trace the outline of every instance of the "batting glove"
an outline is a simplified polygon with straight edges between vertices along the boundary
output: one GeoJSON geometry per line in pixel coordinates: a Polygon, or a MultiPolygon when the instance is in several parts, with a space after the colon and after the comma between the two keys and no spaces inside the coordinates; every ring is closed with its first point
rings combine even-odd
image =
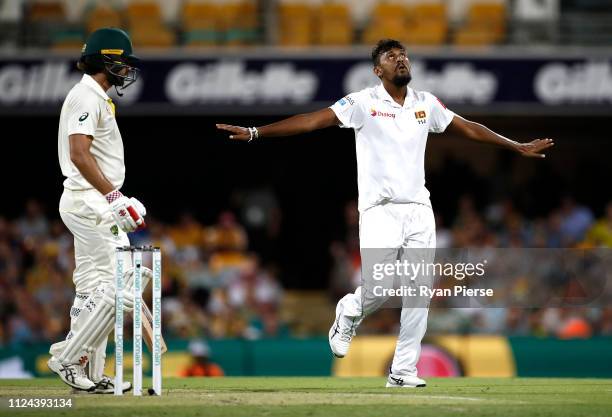
{"type": "Polygon", "coordinates": [[[124,232],[129,233],[146,227],[146,226],[143,216],[147,213],[144,205],[134,198],[129,199],[122,194],[119,190],[115,190],[105,196],[106,200],[109,202],[112,216],[117,224],[124,232]]]}

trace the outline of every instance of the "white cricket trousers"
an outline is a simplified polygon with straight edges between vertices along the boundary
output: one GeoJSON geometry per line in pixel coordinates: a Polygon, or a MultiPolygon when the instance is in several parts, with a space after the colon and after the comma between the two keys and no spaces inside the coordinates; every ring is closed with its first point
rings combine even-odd
{"type": "MultiPolygon", "coordinates": [[[[432,262],[436,244],[435,225],[435,218],[431,207],[423,204],[411,203],[401,204],[388,203],[375,206],[364,211],[360,216],[360,244],[362,256],[362,274],[365,274],[364,267],[366,261],[386,264],[405,259],[411,262],[432,262]],[[419,247],[428,251],[419,251],[419,247]]],[[[428,302],[412,304],[419,307],[410,307],[410,302],[402,304],[400,324],[400,329],[390,373],[394,375],[417,375],[416,365],[419,359],[422,339],[426,331],[428,312],[428,302]]],[[[367,285],[362,285],[353,293],[347,295],[339,302],[343,304],[343,314],[348,317],[356,317],[358,323],[385,303],[386,299],[373,296],[367,285]]],[[[428,284],[432,284],[427,278],[423,278],[428,284]]]]}
{"type": "MultiPolygon", "coordinates": [[[[130,245],[127,234],[120,229],[114,221],[107,202],[102,194],[96,190],[75,191],[64,189],[59,206],[59,213],[64,223],[74,237],[75,269],[73,275],[73,281],[76,291],[75,299],[70,312],[71,324],[71,329],[65,340],[52,345],[49,352],[55,356],[59,356],[72,336],[80,331],[77,319],[82,308],[86,308],[89,298],[97,287],[107,284],[114,285],[116,247],[130,245]]],[[[104,340],[91,355],[89,363],[89,376],[95,383],[102,378],[104,367],[106,346],[107,340],[104,340]]],[[[128,266],[131,258],[127,252],[125,261],[128,266]]]]}
{"type": "Polygon", "coordinates": [[[73,278],[77,293],[91,293],[98,285],[106,283],[114,283],[115,249],[119,246],[126,246],[130,244],[127,234],[120,229],[113,220],[108,203],[102,194],[95,189],[82,191],[73,191],[65,189],[60,200],[59,210],[61,218],[74,237],[75,267],[73,278]]]}

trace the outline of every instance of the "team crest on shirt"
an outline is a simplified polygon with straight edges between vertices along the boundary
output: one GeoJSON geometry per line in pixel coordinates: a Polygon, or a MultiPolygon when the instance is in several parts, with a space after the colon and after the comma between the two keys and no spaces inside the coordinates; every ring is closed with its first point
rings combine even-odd
{"type": "Polygon", "coordinates": [[[370,115],[373,117],[386,117],[395,119],[396,115],[395,113],[383,112],[377,110],[373,108],[371,108],[370,111],[370,115]]]}
{"type": "Polygon", "coordinates": [[[112,115],[113,116],[115,116],[115,106],[112,100],[112,99],[109,98],[106,103],[107,103],[106,110],[107,108],[108,113],[112,115]]]}
{"type": "Polygon", "coordinates": [[[417,111],[414,113],[416,119],[419,124],[426,124],[427,122],[426,116],[427,118],[427,116],[425,111],[423,110],[419,110],[421,111],[417,111]]]}
{"type": "Polygon", "coordinates": [[[118,236],[118,226],[116,225],[112,225],[110,228],[111,233],[115,236],[118,236]]]}

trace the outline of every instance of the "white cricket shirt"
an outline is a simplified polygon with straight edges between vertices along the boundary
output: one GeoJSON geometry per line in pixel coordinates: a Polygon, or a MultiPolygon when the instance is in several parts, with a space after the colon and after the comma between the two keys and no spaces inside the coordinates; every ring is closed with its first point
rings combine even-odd
{"type": "Polygon", "coordinates": [[[381,83],[375,87],[368,88],[344,97],[330,107],[341,122],[341,127],[354,128],[356,139],[356,151],[358,172],[359,210],[362,212],[373,206],[386,202],[403,203],[420,203],[430,206],[429,193],[425,186],[424,160],[427,137],[429,132],[443,132],[456,114],[449,110],[431,93],[418,91],[408,88],[406,97],[403,107],[394,101],[381,83]]]}
{"type": "Polygon", "coordinates": [[[58,154],[62,173],[66,178],[63,184],[65,188],[72,190],[85,190],[94,188],[81,174],[70,158],[70,147],[69,136],[75,134],[91,135],[93,139],[90,150],[104,176],[117,188],[122,188],[125,176],[124,151],[122,139],[115,119],[114,104],[100,85],[90,76],[85,74],[80,82],[73,87],[68,94],[63,104],[60,117],[58,136],[58,154]]]}

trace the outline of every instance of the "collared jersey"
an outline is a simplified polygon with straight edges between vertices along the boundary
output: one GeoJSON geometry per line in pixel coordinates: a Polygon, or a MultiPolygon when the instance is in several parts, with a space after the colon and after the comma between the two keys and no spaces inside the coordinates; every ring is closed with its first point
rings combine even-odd
{"type": "Polygon", "coordinates": [[[122,139],[115,118],[114,104],[100,85],[90,76],[85,74],[80,82],[71,89],[64,102],[61,110],[58,134],[58,155],[62,173],[66,178],[63,184],[65,188],[72,190],[85,190],[94,188],[81,174],[70,158],[70,147],[69,136],[75,134],[83,134],[93,137],[90,150],[104,176],[117,188],[122,188],[125,176],[124,151],[122,139]]]}
{"type": "Polygon", "coordinates": [[[408,88],[406,98],[403,106],[394,101],[381,83],[375,87],[370,87],[344,97],[330,107],[334,112],[341,123],[341,127],[354,128],[356,139],[356,151],[358,172],[359,210],[362,212],[373,206],[387,202],[400,203],[418,203],[430,206],[429,193],[425,186],[424,160],[427,137],[429,132],[442,133],[451,122],[455,114],[431,93],[418,91],[408,88]]]}

